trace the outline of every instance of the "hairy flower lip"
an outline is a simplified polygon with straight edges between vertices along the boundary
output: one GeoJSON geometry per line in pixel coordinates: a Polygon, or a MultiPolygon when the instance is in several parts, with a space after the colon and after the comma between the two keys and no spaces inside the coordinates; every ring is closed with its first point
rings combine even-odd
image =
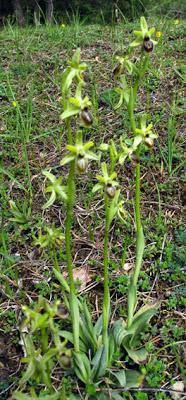
{"type": "Polygon", "coordinates": [[[80,155],[77,160],[76,164],[78,172],[81,173],[86,172],[88,165],[88,161],[85,157],[80,155]]]}
{"type": "Polygon", "coordinates": [[[80,114],[80,118],[82,121],[84,125],[88,127],[92,125],[93,121],[93,119],[89,109],[87,108],[89,107],[85,107],[81,112],[80,114]]]}
{"type": "Polygon", "coordinates": [[[144,38],[143,47],[143,48],[146,52],[150,52],[152,51],[154,46],[152,40],[151,42],[150,38],[146,37],[148,38],[144,38]]]}
{"type": "Polygon", "coordinates": [[[107,184],[106,190],[106,194],[107,194],[109,198],[113,198],[114,197],[116,192],[116,188],[110,184],[107,184]]]}

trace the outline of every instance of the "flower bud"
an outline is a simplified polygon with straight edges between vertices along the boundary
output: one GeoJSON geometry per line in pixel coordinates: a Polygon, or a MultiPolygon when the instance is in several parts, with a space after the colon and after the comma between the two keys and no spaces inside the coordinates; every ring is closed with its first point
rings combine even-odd
{"type": "Polygon", "coordinates": [[[148,38],[145,38],[143,43],[143,47],[146,52],[151,52],[153,49],[153,42],[149,39],[151,38],[146,37],[148,38]]]}
{"type": "Polygon", "coordinates": [[[82,109],[80,116],[80,119],[83,125],[83,126],[88,127],[90,127],[92,125],[93,121],[93,119],[89,109],[86,106],[86,109],[85,107],[83,111],[82,109]]]}
{"type": "Polygon", "coordinates": [[[112,199],[113,198],[114,198],[116,192],[116,188],[115,187],[111,185],[107,185],[106,192],[106,193],[108,196],[108,197],[112,199]]]}
{"type": "Polygon", "coordinates": [[[88,160],[84,157],[78,157],[76,164],[77,169],[78,173],[81,173],[79,174],[86,172],[88,165],[88,160]]]}

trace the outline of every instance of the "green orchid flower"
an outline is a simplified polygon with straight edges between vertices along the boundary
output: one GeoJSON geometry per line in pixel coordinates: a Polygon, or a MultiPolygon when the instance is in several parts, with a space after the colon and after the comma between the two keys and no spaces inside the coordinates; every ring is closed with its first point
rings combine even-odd
{"type": "Polygon", "coordinates": [[[136,30],[133,32],[136,37],[136,39],[130,44],[130,48],[131,47],[143,46],[143,48],[146,52],[150,52],[153,50],[153,46],[157,44],[157,42],[151,39],[151,38],[155,31],[155,28],[153,27],[149,29],[148,30],[148,26],[145,17],[141,17],[140,21],[141,31],[136,31],[136,30]]]}
{"type": "Polygon", "coordinates": [[[115,88],[115,92],[117,92],[120,96],[119,100],[115,107],[114,108],[115,110],[119,109],[122,105],[125,100],[126,105],[130,104],[129,103],[130,93],[130,89],[127,83],[126,78],[123,74],[120,78],[119,87],[117,87],[115,88]]]}
{"type": "Polygon", "coordinates": [[[92,124],[92,117],[89,110],[91,103],[87,95],[83,99],[81,92],[82,92],[82,88],[84,85],[81,81],[77,86],[75,97],[71,97],[65,102],[64,106],[65,110],[64,111],[61,115],[61,120],[64,120],[72,116],[79,114],[81,119],[82,125],[89,126],[92,124]]]}
{"type": "Polygon", "coordinates": [[[141,118],[140,125],[141,123],[141,128],[136,128],[136,135],[134,139],[133,146],[134,151],[137,150],[138,146],[142,143],[144,143],[147,147],[152,148],[154,144],[154,138],[155,140],[158,136],[157,134],[153,133],[152,129],[153,125],[152,124],[146,125],[146,115],[144,114],[141,118]]]}
{"type": "Polygon", "coordinates": [[[51,248],[60,247],[62,243],[65,238],[63,234],[62,233],[61,228],[56,228],[53,226],[52,228],[46,227],[46,234],[42,234],[42,233],[43,232],[39,231],[38,237],[34,237],[34,243],[35,245],[39,245],[42,248],[51,248]]]}
{"type": "Polygon", "coordinates": [[[102,173],[102,175],[99,175],[96,177],[99,182],[94,186],[92,191],[94,193],[100,190],[105,189],[105,191],[109,198],[113,198],[115,196],[116,192],[116,187],[120,185],[119,184],[115,179],[117,177],[117,173],[115,172],[113,172],[110,176],[108,173],[107,165],[104,161],[101,165],[102,173]]]}
{"type": "Polygon", "coordinates": [[[115,67],[114,68],[113,73],[115,78],[116,78],[121,75],[124,71],[125,68],[129,74],[132,75],[132,73],[136,71],[136,66],[129,60],[128,56],[123,57],[119,56],[116,56],[116,59],[117,63],[115,67]]]}
{"type": "Polygon", "coordinates": [[[131,161],[132,155],[134,151],[133,145],[129,147],[128,145],[127,147],[127,144],[123,142],[123,139],[121,135],[120,140],[120,146],[121,150],[119,156],[119,162],[122,166],[124,162],[128,157],[131,161]]]}
{"type": "Polygon", "coordinates": [[[88,166],[88,160],[93,160],[98,161],[99,157],[89,150],[94,146],[94,142],[92,141],[86,142],[88,143],[83,143],[83,138],[82,131],[78,131],[76,137],[76,144],[74,145],[67,145],[66,147],[69,152],[69,154],[63,158],[63,159],[60,164],[62,167],[73,160],[77,161],[76,162],[76,166],[79,173],[81,173],[85,172],[88,166]]]}
{"type": "Polygon", "coordinates": [[[83,72],[87,69],[87,65],[85,63],[81,63],[80,53],[80,49],[77,49],[72,58],[70,61],[68,61],[69,66],[66,68],[62,75],[62,81],[61,86],[62,90],[62,94],[66,95],[72,83],[73,79],[75,79],[79,82],[83,82],[83,72]]]}
{"type": "Polygon", "coordinates": [[[44,209],[48,208],[54,203],[57,198],[60,198],[64,200],[67,200],[66,187],[61,185],[63,178],[63,177],[56,178],[53,174],[48,171],[43,171],[43,175],[44,175],[48,178],[51,183],[50,185],[46,187],[45,191],[46,193],[51,192],[51,195],[49,199],[44,205],[42,208],[44,209]]]}

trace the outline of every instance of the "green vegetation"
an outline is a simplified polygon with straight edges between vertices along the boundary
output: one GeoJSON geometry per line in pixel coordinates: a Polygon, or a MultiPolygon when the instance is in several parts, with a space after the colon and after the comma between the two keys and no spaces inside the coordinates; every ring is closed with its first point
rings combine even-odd
{"type": "Polygon", "coordinates": [[[185,200],[184,119],[184,21],[150,19],[147,23],[157,29],[149,32],[144,18],[135,42],[130,46],[133,29],[138,29],[138,23],[115,24],[111,27],[95,25],[85,26],[77,20],[75,24],[18,28],[9,24],[0,33],[5,45],[1,52],[2,67],[0,71],[1,123],[0,195],[1,201],[0,259],[1,265],[1,329],[0,333],[2,377],[0,381],[0,399],[12,397],[19,400],[38,399],[140,399],[170,399],[169,387],[176,381],[184,381],[184,355],[185,259],[185,223],[182,212],[185,200]],[[142,310],[143,321],[135,314],[142,310]],[[79,53],[76,47],[81,47],[81,62],[79,53]]]}

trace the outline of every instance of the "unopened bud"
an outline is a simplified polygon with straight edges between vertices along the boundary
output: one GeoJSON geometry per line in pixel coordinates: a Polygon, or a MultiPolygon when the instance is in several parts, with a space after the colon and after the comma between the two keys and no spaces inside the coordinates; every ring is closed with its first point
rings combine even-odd
{"type": "Polygon", "coordinates": [[[89,109],[86,107],[85,109],[84,107],[84,111],[83,109],[80,115],[80,117],[82,124],[86,127],[90,127],[92,125],[93,121],[93,119],[89,109]]]}
{"type": "Polygon", "coordinates": [[[79,157],[77,160],[76,167],[77,165],[77,170],[80,174],[86,172],[88,165],[88,160],[84,157],[79,157]]]}
{"type": "Polygon", "coordinates": [[[108,185],[106,189],[106,194],[107,194],[109,198],[114,198],[116,192],[116,188],[114,186],[108,185]]]}
{"type": "Polygon", "coordinates": [[[143,47],[146,52],[152,52],[153,48],[153,42],[149,39],[151,38],[145,38],[143,43],[143,47]]]}

